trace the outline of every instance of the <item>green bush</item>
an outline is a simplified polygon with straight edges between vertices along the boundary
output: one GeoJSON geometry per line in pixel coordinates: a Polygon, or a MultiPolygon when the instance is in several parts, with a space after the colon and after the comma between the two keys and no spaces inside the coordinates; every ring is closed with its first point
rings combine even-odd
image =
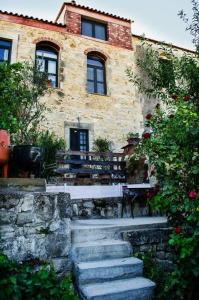
{"type": "Polygon", "coordinates": [[[143,274],[144,272],[144,277],[148,278],[155,282],[156,284],[154,299],[155,300],[168,300],[167,294],[165,292],[165,286],[167,286],[167,282],[170,275],[171,274],[158,264],[154,258],[154,254],[151,250],[142,255],[138,253],[137,252],[134,256],[138,257],[139,259],[143,260],[144,266],[143,274]]]}
{"type": "Polygon", "coordinates": [[[53,170],[53,168],[47,168],[49,167],[56,162],[56,153],[58,150],[65,149],[66,145],[64,139],[62,138],[57,137],[54,132],[49,132],[48,130],[40,133],[38,135],[35,142],[37,145],[42,147],[45,149],[44,162],[44,171],[43,175],[44,177],[48,177],[52,174],[53,170]]]}
{"type": "Polygon", "coordinates": [[[72,286],[71,280],[68,278],[63,279],[62,281],[58,281],[55,271],[51,266],[50,270],[47,266],[43,266],[38,272],[34,272],[34,268],[27,263],[23,264],[19,264],[15,262],[8,259],[4,254],[0,254],[0,299],[3,300],[68,300],[78,300],[73,291],[72,286]]]}
{"type": "Polygon", "coordinates": [[[96,152],[110,152],[111,150],[111,143],[108,139],[99,137],[98,138],[94,140],[93,145],[93,150],[96,152]]]}
{"type": "MultiPolygon", "coordinates": [[[[169,223],[173,228],[173,232],[170,237],[169,244],[175,248],[175,269],[169,275],[163,289],[166,299],[175,300],[195,300],[199,299],[199,291],[198,287],[199,277],[199,164],[199,58],[199,45],[196,45],[198,51],[191,54],[187,53],[177,56],[173,48],[165,45],[159,45],[154,49],[152,44],[145,42],[142,47],[143,55],[137,62],[137,66],[145,77],[129,72],[130,79],[139,89],[140,93],[144,93],[151,98],[158,98],[160,103],[150,116],[146,115],[145,126],[145,131],[138,147],[138,155],[145,155],[148,159],[149,163],[155,168],[159,185],[159,192],[150,202],[153,208],[158,210],[167,215],[169,223]],[[159,59],[160,55],[160,51],[165,53],[172,65],[173,70],[172,77],[168,72],[164,72],[163,78],[159,59]]],[[[195,25],[198,24],[199,12],[199,1],[192,0],[194,14],[192,23],[189,29],[197,37],[195,41],[199,41],[199,27],[195,25]]]]}

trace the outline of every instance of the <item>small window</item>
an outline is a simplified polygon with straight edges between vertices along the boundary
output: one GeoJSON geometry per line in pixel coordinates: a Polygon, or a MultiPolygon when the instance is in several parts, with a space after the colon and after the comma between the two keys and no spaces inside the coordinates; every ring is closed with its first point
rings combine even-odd
{"type": "Polygon", "coordinates": [[[88,93],[95,93],[99,94],[106,95],[106,86],[105,69],[105,65],[104,61],[100,58],[96,56],[88,55],[87,60],[87,89],[88,93]]]}
{"type": "Polygon", "coordinates": [[[48,80],[52,81],[51,82],[52,87],[57,87],[58,85],[58,75],[57,77],[58,69],[58,54],[57,50],[52,47],[48,45],[38,45],[36,49],[36,62],[38,69],[42,72],[46,72],[48,75],[48,80]]]}
{"type": "Polygon", "coordinates": [[[107,25],[105,24],[93,21],[92,20],[82,19],[82,35],[88,36],[91,37],[98,39],[105,40],[107,40],[107,25]]]}
{"type": "Polygon", "coordinates": [[[8,40],[0,39],[0,63],[5,62],[9,62],[10,64],[11,58],[11,54],[12,42],[8,40]]]}

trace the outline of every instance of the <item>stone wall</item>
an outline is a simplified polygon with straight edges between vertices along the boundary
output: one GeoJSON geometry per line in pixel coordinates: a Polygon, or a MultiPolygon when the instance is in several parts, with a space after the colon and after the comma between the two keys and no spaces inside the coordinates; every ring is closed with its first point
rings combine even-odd
{"type": "Polygon", "coordinates": [[[69,201],[69,194],[60,193],[58,194],[35,192],[10,192],[8,193],[0,191],[0,251],[2,251],[9,256],[8,257],[18,261],[35,260],[48,261],[53,263],[58,274],[66,273],[70,271],[70,266],[69,253],[71,246],[70,219],[71,215],[71,209],[69,201]]]}
{"type": "Polygon", "coordinates": [[[159,263],[164,267],[169,268],[172,266],[173,254],[173,250],[168,244],[169,236],[171,233],[172,229],[170,228],[162,228],[156,229],[158,228],[154,229],[147,229],[124,232],[122,235],[124,240],[129,241],[133,247],[133,251],[134,253],[138,253],[142,255],[147,253],[148,252],[152,252],[154,257],[158,263],[159,263]]]}
{"type": "MultiPolygon", "coordinates": [[[[73,213],[73,219],[89,219],[102,218],[106,219],[117,218],[122,218],[122,198],[103,198],[101,199],[79,199],[71,200],[70,199],[73,213]]],[[[149,208],[146,204],[146,199],[140,199],[135,202],[133,211],[134,217],[140,217],[149,215],[149,208]]],[[[129,202],[124,207],[123,213],[123,217],[127,217],[131,218],[131,206],[129,202]]]]}

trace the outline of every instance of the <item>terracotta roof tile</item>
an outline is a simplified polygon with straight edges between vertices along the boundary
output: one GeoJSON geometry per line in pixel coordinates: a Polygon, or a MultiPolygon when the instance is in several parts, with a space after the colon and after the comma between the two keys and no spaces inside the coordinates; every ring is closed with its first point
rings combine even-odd
{"type": "Polygon", "coordinates": [[[42,19],[31,16],[29,16],[21,14],[11,12],[5,11],[0,10],[1,15],[2,14],[9,15],[13,16],[20,17],[31,20],[33,20],[41,22],[48,24],[59,26],[63,27],[67,27],[66,26],[60,23],[55,22],[42,19]]]}
{"type": "Polygon", "coordinates": [[[122,17],[109,13],[102,11],[86,6],[78,4],[74,1],[75,2],[71,1],[73,2],[65,2],[65,5],[68,5],[83,9],[98,13],[109,16],[115,18],[125,21],[130,22],[133,21],[127,18],[122,17]]]}

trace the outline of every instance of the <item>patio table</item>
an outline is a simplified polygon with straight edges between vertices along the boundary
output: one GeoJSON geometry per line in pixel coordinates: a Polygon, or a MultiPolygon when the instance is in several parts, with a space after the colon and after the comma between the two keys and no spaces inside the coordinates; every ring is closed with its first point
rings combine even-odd
{"type": "MultiPolygon", "coordinates": [[[[122,203],[122,218],[124,215],[124,210],[128,211],[127,210],[126,208],[128,204],[130,204],[131,210],[131,217],[134,218],[134,212],[133,214],[135,202],[139,197],[147,195],[147,193],[153,190],[155,188],[149,184],[133,184],[135,185],[123,186],[122,188],[123,192],[122,203]]],[[[148,216],[151,216],[152,214],[151,209],[149,203],[148,205],[148,216]]]]}

